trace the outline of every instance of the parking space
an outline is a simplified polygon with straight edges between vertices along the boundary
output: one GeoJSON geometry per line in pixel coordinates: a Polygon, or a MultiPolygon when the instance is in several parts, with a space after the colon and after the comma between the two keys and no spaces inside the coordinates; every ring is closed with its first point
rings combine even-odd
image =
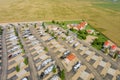
{"type": "Polygon", "coordinates": [[[95,77],[92,75],[94,74],[90,73],[90,72],[87,68],[86,70],[86,66],[81,65],[81,66],[78,70],[78,71],[72,78],[72,80],[89,80],[95,77]]]}

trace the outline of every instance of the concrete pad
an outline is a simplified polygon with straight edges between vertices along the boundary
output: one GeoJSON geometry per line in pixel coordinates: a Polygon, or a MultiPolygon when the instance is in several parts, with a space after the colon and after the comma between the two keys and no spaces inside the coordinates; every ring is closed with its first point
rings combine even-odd
{"type": "Polygon", "coordinates": [[[45,80],[49,80],[50,77],[52,77],[53,73],[51,72],[43,79],[45,80]]]}
{"type": "Polygon", "coordinates": [[[48,67],[51,66],[51,63],[48,64],[40,70],[38,71],[38,75],[42,74],[40,73],[45,71],[44,70],[48,67]]]}
{"type": "Polygon", "coordinates": [[[108,73],[114,76],[114,75],[116,71],[115,69],[109,68],[108,71],[108,73]]]}
{"type": "Polygon", "coordinates": [[[9,74],[8,73],[7,79],[11,78],[12,76],[16,75],[17,72],[15,71],[13,72],[9,74]]]}
{"type": "Polygon", "coordinates": [[[83,71],[80,75],[81,78],[85,80],[88,80],[88,78],[90,74],[87,72],[83,71]]]}
{"type": "Polygon", "coordinates": [[[19,64],[15,63],[12,65],[8,66],[8,70],[10,70],[12,68],[17,66],[19,64]]]}
{"type": "Polygon", "coordinates": [[[72,69],[73,65],[78,61],[79,61],[77,57],[76,56],[73,60],[68,63],[65,62],[65,60],[62,60],[62,63],[67,71],[68,72],[72,69]]]}
{"type": "Polygon", "coordinates": [[[95,69],[96,67],[97,69],[97,67],[101,61],[102,59],[102,57],[98,57],[98,58],[93,65],[95,69]]]}
{"type": "Polygon", "coordinates": [[[86,59],[88,62],[95,54],[93,51],[86,59]]]}
{"type": "Polygon", "coordinates": [[[94,55],[92,58],[92,59],[96,60],[100,57],[95,55],[94,55]]]}
{"type": "Polygon", "coordinates": [[[83,65],[82,64],[76,73],[72,78],[72,80],[77,80],[80,76],[82,72],[86,69],[86,66],[83,65]]]}
{"type": "Polygon", "coordinates": [[[111,65],[110,63],[107,63],[103,70],[102,69],[101,75],[104,75],[105,76],[109,69],[111,65]]]}
{"type": "Polygon", "coordinates": [[[85,54],[85,51],[89,48],[86,48],[86,49],[80,52],[80,56],[81,55],[85,54]]]}
{"type": "Polygon", "coordinates": [[[103,67],[105,67],[106,63],[107,62],[101,61],[99,65],[103,67]]]}
{"type": "Polygon", "coordinates": [[[51,57],[45,54],[39,57],[40,59],[44,60],[49,57],[51,57]]]}

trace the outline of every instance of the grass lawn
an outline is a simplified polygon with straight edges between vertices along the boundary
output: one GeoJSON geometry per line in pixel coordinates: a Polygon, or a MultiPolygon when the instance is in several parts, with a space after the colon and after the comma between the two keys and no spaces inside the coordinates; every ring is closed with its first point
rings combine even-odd
{"type": "Polygon", "coordinates": [[[78,20],[83,19],[90,23],[93,27],[101,32],[111,39],[113,41],[119,45],[120,45],[120,30],[120,1],[115,3],[113,3],[108,0],[0,0],[0,22],[8,22],[25,21],[29,21],[46,20],[78,20]]]}

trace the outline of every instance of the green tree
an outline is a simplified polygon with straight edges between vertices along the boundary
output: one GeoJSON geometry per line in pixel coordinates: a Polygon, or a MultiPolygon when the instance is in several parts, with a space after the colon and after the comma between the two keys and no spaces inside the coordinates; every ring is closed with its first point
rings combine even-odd
{"type": "Polygon", "coordinates": [[[84,34],[81,35],[81,36],[84,41],[86,39],[86,35],[84,34]]]}
{"type": "Polygon", "coordinates": [[[49,33],[49,29],[47,28],[45,32],[49,33]]]}
{"type": "Polygon", "coordinates": [[[90,80],[96,80],[94,78],[90,78],[90,80]]]}
{"type": "Polygon", "coordinates": [[[65,75],[64,68],[61,72],[60,70],[60,76],[61,80],[65,80],[65,75]]]}
{"type": "Polygon", "coordinates": [[[44,47],[44,50],[48,52],[48,48],[46,47],[44,47]]]}
{"type": "Polygon", "coordinates": [[[57,24],[59,24],[58,20],[56,23],[57,24]]]}
{"type": "Polygon", "coordinates": [[[42,25],[44,29],[46,28],[44,23],[43,21],[42,25]]]}
{"type": "Polygon", "coordinates": [[[20,70],[20,68],[18,64],[16,67],[16,71],[19,72],[20,70]]]}
{"type": "Polygon", "coordinates": [[[69,35],[69,31],[67,31],[66,34],[67,37],[69,35]]]}
{"type": "Polygon", "coordinates": [[[56,21],[52,20],[52,23],[55,24],[55,22],[56,21]]]}
{"type": "Polygon", "coordinates": [[[65,41],[67,39],[65,37],[61,37],[63,38],[61,39],[65,41]]]}
{"type": "Polygon", "coordinates": [[[52,71],[54,72],[52,73],[56,73],[56,66],[54,66],[52,71]]]}
{"type": "Polygon", "coordinates": [[[23,48],[23,46],[20,42],[20,46],[22,50],[23,48]]]}
{"type": "Polygon", "coordinates": [[[109,53],[109,49],[107,48],[105,48],[105,53],[108,54],[109,53]]]}
{"type": "Polygon", "coordinates": [[[3,30],[0,26],[0,35],[2,35],[3,30]]]}
{"type": "Polygon", "coordinates": [[[18,33],[15,27],[14,26],[14,31],[16,36],[18,36],[18,33]]]}
{"type": "Polygon", "coordinates": [[[117,59],[118,57],[118,53],[116,51],[113,56],[114,59],[117,59]]]}
{"type": "Polygon", "coordinates": [[[63,23],[62,21],[62,25],[65,25],[64,21],[63,23]]]}
{"type": "Polygon", "coordinates": [[[38,27],[37,26],[37,24],[34,24],[34,28],[38,27]]]}
{"type": "Polygon", "coordinates": [[[58,37],[57,36],[54,37],[57,41],[58,37]]]}
{"type": "Polygon", "coordinates": [[[28,64],[28,58],[26,58],[28,57],[24,58],[24,62],[27,66],[28,64]]]}
{"type": "Polygon", "coordinates": [[[53,38],[55,36],[54,32],[52,32],[51,35],[53,38]]]}
{"type": "Polygon", "coordinates": [[[22,53],[25,53],[25,51],[26,50],[22,49],[22,53]]]}
{"type": "Polygon", "coordinates": [[[68,29],[71,31],[74,31],[74,29],[72,28],[68,29]]]}

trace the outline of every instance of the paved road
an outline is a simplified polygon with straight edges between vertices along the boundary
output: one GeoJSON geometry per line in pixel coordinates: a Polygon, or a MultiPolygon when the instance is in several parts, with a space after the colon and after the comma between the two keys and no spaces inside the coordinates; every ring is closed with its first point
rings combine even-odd
{"type": "Polygon", "coordinates": [[[18,28],[18,33],[21,41],[24,46],[25,51],[26,55],[28,58],[30,70],[30,75],[31,73],[32,80],[38,80],[37,72],[35,68],[33,60],[29,50],[28,49],[27,44],[23,41],[22,37],[22,33],[20,32],[20,28],[18,28]]]}
{"type": "MultiPolygon", "coordinates": [[[[32,27],[31,26],[30,30],[35,37],[40,41],[41,41],[41,42],[43,46],[48,48],[48,52],[52,58],[53,59],[55,60],[57,65],[62,69],[66,69],[65,68],[61,62],[60,59],[59,60],[56,56],[57,53],[53,52],[53,50],[48,47],[47,43],[44,42],[40,37],[36,30],[32,27]]],[[[71,76],[66,75],[68,73],[65,71],[65,75],[66,77],[65,76],[66,79],[64,80],[70,80],[71,78],[71,76]]],[[[69,74],[70,74],[70,73],[69,72],[69,74]]]]}
{"type": "Polygon", "coordinates": [[[6,47],[7,49],[6,44],[6,40],[5,39],[6,33],[6,29],[5,27],[2,35],[2,48],[3,52],[2,61],[3,62],[2,65],[2,69],[1,80],[7,80],[7,69],[8,61],[7,63],[8,59],[7,56],[7,52],[6,47]]]}

